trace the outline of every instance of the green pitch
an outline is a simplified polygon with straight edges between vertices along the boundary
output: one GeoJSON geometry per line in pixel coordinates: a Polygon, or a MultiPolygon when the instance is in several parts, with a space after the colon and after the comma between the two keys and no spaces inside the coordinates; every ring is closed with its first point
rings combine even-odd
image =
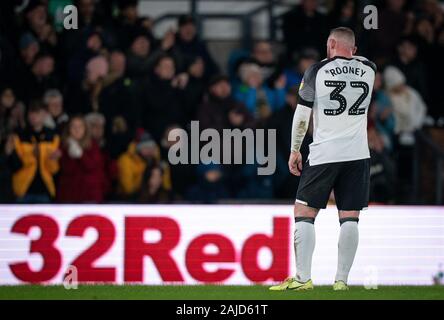
{"type": "Polygon", "coordinates": [[[313,291],[303,292],[286,291],[282,292],[270,292],[266,286],[218,286],[214,285],[198,286],[168,286],[116,285],[80,285],[77,290],[67,290],[62,286],[46,286],[28,285],[26,286],[0,286],[0,299],[128,299],[187,300],[199,299],[206,300],[236,300],[240,299],[251,300],[290,300],[303,299],[310,300],[325,299],[329,300],[342,299],[444,299],[444,286],[388,286],[380,287],[376,290],[367,290],[362,287],[351,287],[348,292],[333,292],[330,286],[317,286],[313,291]]]}

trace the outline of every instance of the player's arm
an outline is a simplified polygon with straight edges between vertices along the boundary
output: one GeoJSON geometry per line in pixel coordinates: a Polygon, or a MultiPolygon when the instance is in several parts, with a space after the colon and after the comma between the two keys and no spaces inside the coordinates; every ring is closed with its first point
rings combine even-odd
{"type": "Polygon", "coordinates": [[[292,130],[291,143],[291,152],[289,162],[289,169],[292,174],[299,176],[301,172],[302,168],[302,157],[300,151],[301,146],[309,126],[309,123],[312,109],[304,105],[298,104],[295,112],[293,118],[292,130]]]}
{"type": "Polygon", "coordinates": [[[291,142],[291,151],[288,164],[290,172],[294,175],[298,176],[301,174],[302,166],[302,155],[300,154],[300,150],[303,140],[308,129],[311,115],[311,111],[315,100],[315,87],[317,67],[316,64],[308,68],[304,75],[304,77],[299,89],[298,98],[298,103],[293,118],[291,142]]]}

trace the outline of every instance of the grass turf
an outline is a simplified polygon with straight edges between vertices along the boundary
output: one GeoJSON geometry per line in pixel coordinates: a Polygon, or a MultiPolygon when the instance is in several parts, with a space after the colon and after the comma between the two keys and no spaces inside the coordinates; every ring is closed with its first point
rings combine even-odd
{"type": "Polygon", "coordinates": [[[135,299],[172,300],[290,300],[332,300],[353,299],[376,300],[394,299],[437,299],[444,300],[444,286],[388,286],[380,287],[376,290],[367,290],[362,287],[352,287],[346,292],[333,292],[330,286],[317,286],[313,291],[299,292],[292,291],[276,292],[270,292],[266,286],[218,286],[214,285],[196,286],[167,286],[119,285],[80,285],[77,290],[67,290],[62,286],[48,286],[26,285],[24,286],[0,286],[0,300],[41,299],[135,299]]]}

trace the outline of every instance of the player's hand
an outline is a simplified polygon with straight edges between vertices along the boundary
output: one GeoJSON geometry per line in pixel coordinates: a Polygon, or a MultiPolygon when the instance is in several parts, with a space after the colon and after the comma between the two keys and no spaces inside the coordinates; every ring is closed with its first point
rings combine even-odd
{"type": "Polygon", "coordinates": [[[298,152],[292,151],[289,158],[288,164],[290,172],[294,175],[299,176],[301,175],[302,167],[302,156],[300,152],[298,152]]]}

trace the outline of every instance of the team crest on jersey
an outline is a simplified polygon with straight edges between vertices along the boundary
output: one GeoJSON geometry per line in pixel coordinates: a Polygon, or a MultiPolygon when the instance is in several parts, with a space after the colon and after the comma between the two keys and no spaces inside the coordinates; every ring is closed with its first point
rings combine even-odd
{"type": "Polygon", "coordinates": [[[304,85],[304,81],[302,80],[300,84],[299,90],[303,90],[302,89],[304,85]]]}

